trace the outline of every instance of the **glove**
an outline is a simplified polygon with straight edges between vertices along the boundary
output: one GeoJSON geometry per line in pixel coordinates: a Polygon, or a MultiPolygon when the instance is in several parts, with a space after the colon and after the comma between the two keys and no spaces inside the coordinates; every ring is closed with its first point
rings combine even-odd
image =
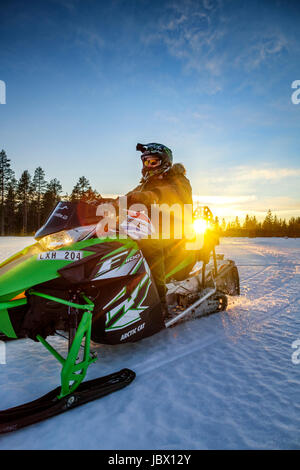
{"type": "Polygon", "coordinates": [[[136,204],[143,204],[146,206],[150,205],[155,202],[157,201],[157,197],[155,193],[151,191],[144,191],[146,192],[139,191],[135,191],[128,195],[129,205],[136,204]]]}

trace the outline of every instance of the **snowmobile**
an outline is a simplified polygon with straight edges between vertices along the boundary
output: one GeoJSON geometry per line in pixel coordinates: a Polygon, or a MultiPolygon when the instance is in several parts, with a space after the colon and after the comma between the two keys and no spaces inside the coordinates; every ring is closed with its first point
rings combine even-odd
{"type": "Polygon", "coordinates": [[[101,218],[97,211],[97,204],[82,202],[76,203],[61,201],[56,206],[45,223],[35,235],[36,243],[27,247],[0,264],[0,333],[11,339],[30,338],[41,343],[62,366],[60,387],[32,402],[0,412],[0,434],[32,424],[120,389],[131,383],[136,376],[132,370],[126,369],[95,380],[84,381],[88,367],[97,359],[91,351],[91,341],[103,344],[119,344],[141,340],[188,318],[201,316],[225,310],[227,306],[227,295],[239,295],[239,277],[235,263],[216,254],[215,249],[218,239],[208,227],[214,220],[208,207],[197,208],[194,221],[201,221],[207,230],[202,232],[202,247],[193,252],[195,263],[193,269],[185,279],[176,278],[176,269],[167,274],[167,299],[170,315],[164,318],[161,304],[151,272],[138,243],[140,238],[152,233],[153,227],[149,218],[144,213],[128,210],[114,233],[108,231],[100,236],[98,228],[101,218]],[[47,341],[47,337],[60,332],[66,332],[68,341],[68,353],[66,359],[47,341]]]}

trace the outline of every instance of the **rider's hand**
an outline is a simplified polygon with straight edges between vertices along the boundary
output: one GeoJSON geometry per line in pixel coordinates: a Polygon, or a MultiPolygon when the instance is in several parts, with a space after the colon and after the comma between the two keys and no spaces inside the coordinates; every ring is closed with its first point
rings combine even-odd
{"type": "Polygon", "coordinates": [[[130,205],[135,204],[143,204],[147,206],[157,202],[157,197],[155,193],[151,191],[134,191],[128,196],[129,202],[130,205]]]}

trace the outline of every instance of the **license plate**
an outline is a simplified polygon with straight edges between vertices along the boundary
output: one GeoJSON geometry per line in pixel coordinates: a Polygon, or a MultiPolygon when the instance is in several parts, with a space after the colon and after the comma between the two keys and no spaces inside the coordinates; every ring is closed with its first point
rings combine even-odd
{"type": "Polygon", "coordinates": [[[58,250],[60,251],[52,251],[39,253],[37,259],[40,260],[57,260],[76,261],[81,260],[83,256],[81,251],[73,251],[75,250],[69,251],[62,251],[58,250]]]}

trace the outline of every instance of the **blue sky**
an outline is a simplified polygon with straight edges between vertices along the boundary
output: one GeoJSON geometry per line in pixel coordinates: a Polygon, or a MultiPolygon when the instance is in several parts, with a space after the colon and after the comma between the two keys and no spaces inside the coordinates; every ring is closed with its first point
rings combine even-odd
{"type": "Polygon", "coordinates": [[[6,150],[18,177],[25,168],[32,172],[39,165],[44,168],[48,180],[57,177],[69,193],[80,175],[85,175],[100,193],[122,194],[136,185],[140,177],[141,164],[135,146],[137,142],[161,142],[172,148],[175,161],[184,162],[194,191],[201,202],[209,203],[218,215],[243,217],[246,212],[261,217],[269,207],[281,217],[300,215],[300,106],[292,103],[292,82],[300,78],[300,7],[298,1],[186,0],[169,1],[129,0],[112,0],[108,2],[89,0],[1,1],[0,32],[0,79],[6,82],[6,105],[0,105],[0,147],[6,150]]]}

